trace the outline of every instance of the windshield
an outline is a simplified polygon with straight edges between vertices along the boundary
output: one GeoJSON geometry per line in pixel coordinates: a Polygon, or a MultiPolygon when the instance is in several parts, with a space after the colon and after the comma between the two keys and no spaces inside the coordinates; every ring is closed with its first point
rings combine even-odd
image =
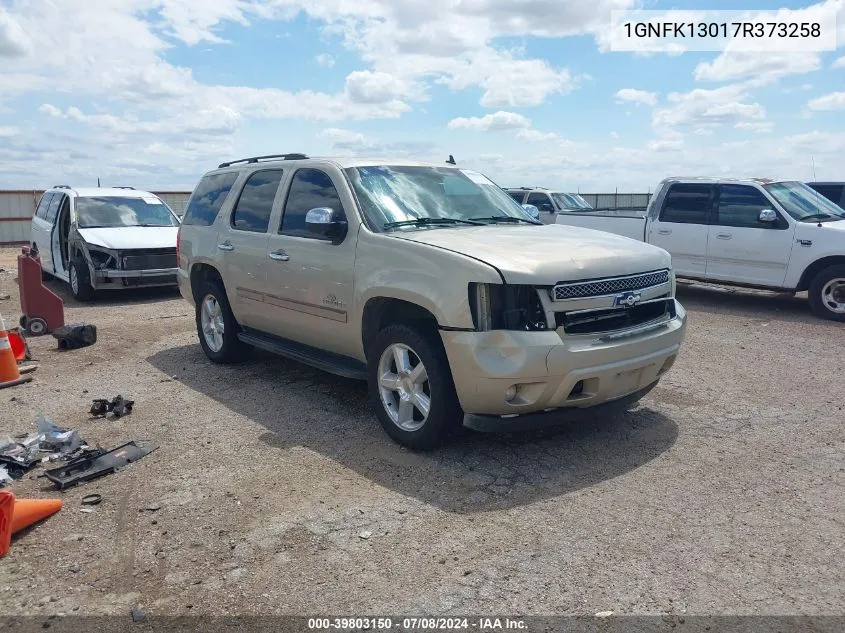
{"type": "Polygon", "coordinates": [[[104,228],[127,227],[171,227],[179,225],[179,221],[164,202],[158,198],[149,196],[141,197],[126,197],[105,196],[101,197],[79,197],[75,199],[75,207],[77,215],[79,228],[104,228]]]}
{"type": "MultiPolygon", "coordinates": [[[[504,191],[480,173],[464,169],[418,166],[381,165],[345,169],[365,214],[375,230],[381,230],[389,223],[410,221],[422,219],[442,219],[462,222],[501,216],[534,222],[520,204],[516,202],[504,191]]],[[[426,229],[454,225],[454,223],[425,223],[426,229]]],[[[410,225],[410,230],[419,229],[422,225],[410,225]]]]}
{"type": "Polygon", "coordinates": [[[580,195],[560,192],[556,192],[551,194],[559,208],[568,209],[593,209],[580,195]]]}
{"type": "Polygon", "coordinates": [[[794,181],[768,184],[763,186],[784,209],[790,216],[799,221],[804,218],[821,219],[826,215],[834,219],[845,219],[845,210],[832,202],[802,182],[794,181]]]}

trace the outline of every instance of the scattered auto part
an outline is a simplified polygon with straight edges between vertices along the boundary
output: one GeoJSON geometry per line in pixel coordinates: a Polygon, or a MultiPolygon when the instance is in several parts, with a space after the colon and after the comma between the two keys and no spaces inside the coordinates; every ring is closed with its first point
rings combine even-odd
{"type": "Polygon", "coordinates": [[[132,412],[134,401],[124,399],[122,395],[118,395],[110,401],[106,399],[93,399],[90,414],[94,417],[105,417],[109,412],[113,414],[115,418],[121,417],[132,412]]]}
{"type": "Polygon", "coordinates": [[[58,347],[65,350],[76,349],[92,345],[97,342],[97,329],[95,325],[81,323],[79,324],[69,324],[56,329],[52,332],[53,336],[58,340],[58,347]]]}
{"type": "Polygon", "coordinates": [[[121,468],[144,457],[159,447],[143,442],[130,441],[110,451],[98,455],[84,456],[70,462],[63,466],[45,471],[45,476],[56,485],[58,489],[62,490],[83,482],[116,472],[121,468]]]}

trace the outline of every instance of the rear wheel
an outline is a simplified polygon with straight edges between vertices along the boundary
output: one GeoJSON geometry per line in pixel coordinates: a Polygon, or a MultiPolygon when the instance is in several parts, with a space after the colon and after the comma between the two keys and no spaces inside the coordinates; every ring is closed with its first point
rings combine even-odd
{"type": "Polygon", "coordinates": [[[459,425],[461,411],[445,352],[435,333],[429,333],[406,325],[391,325],[377,334],[370,348],[368,374],[370,395],[375,404],[378,418],[385,431],[398,443],[415,450],[431,450],[442,444],[448,433],[459,425]]]}
{"type": "Polygon", "coordinates": [[[845,265],[836,265],[823,269],[812,281],[808,293],[810,305],[816,316],[823,318],[842,322],[845,321],[845,265]]]}
{"type": "Polygon", "coordinates": [[[89,301],[93,298],[95,293],[90,278],[90,271],[87,264],[82,257],[76,256],[70,263],[68,272],[69,278],[69,285],[74,298],[80,301],[89,301]]]}
{"type": "Polygon", "coordinates": [[[241,329],[232,312],[225,292],[221,283],[217,281],[210,280],[203,282],[197,294],[196,309],[196,322],[198,335],[201,346],[209,359],[216,363],[225,364],[235,363],[245,360],[252,351],[252,347],[242,342],[237,336],[241,329]]]}

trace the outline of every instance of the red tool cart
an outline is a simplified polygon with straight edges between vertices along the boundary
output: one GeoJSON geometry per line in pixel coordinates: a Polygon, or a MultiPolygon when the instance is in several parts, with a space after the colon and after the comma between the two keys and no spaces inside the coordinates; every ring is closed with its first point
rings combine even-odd
{"type": "Polygon", "coordinates": [[[64,325],[64,312],[62,299],[43,284],[41,264],[36,253],[33,253],[29,247],[22,247],[22,253],[18,255],[18,280],[20,295],[20,303],[23,314],[20,320],[20,325],[29,336],[39,336],[51,332],[64,325]]]}

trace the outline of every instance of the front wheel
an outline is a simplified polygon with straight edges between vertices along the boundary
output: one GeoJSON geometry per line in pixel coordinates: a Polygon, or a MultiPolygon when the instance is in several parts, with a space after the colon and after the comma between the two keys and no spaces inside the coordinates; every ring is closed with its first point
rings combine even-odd
{"type": "Polygon", "coordinates": [[[68,274],[69,274],[69,285],[74,298],[79,301],[85,302],[91,300],[94,296],[94,289],[91,284],[90,271],[86,262],[82,258],[77,256],[70,262],[68,274]]]}
{"type": "Polygon", "coordinates": [[[822,318],[843,322],[845,318],[845,265],[835,265],[824,269],[815,276],[811,283],[808,294],[811,307],[815,315],[822,318]]]}
{"type": "Polygon", "coordinates": [[[377,416],[383,428],[397,443],[415,450],[430,450],[439,446],[451,430],[459,425],[461,411],[446,354],[435,332],[427,333],[406,325],[391,325],[378,333],[370,346],[368,376],[369,390],[376,407],[377,416]]]}
{"type": "Polygon", "coordinates": [[[240,331],[240,327],[232,312],[224,289],[221,283],[214,281],[206,281],[199,290],[196,306],[196,325],[201,346],[207,357],[215,363],[226,364],[234,363],[246,360],[253,348],[239,340],[237,335],[240,331]]]}

